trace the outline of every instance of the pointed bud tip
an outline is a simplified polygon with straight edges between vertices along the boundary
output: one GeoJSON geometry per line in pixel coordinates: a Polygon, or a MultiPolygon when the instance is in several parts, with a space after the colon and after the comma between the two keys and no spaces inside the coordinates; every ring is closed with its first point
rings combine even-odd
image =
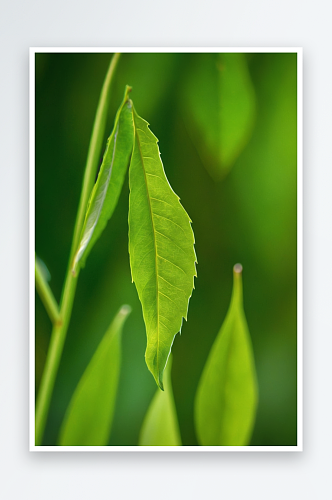
{"type": "Polygon", "coordinates": [[[238,264],[235,264],[233,268],[234,272],[234,273],[239,274],[241,274],[243,270],[243,268],[241,264],[240,263],[236,263],[238,264]]]}
{"type": "Polygon", "coordinates": [[[129,95],[132,91],[132,87],[127,85],[125,91],[125,96],[128,101],[129,99],[129,95]]]}
{"type": "Polygon", "coordinates": [[[120,310],[120,314],[123,314],[121,315],[126,316],[131,313],[132,309],[129,305],[126,304],[122,306],[120,310]]]}

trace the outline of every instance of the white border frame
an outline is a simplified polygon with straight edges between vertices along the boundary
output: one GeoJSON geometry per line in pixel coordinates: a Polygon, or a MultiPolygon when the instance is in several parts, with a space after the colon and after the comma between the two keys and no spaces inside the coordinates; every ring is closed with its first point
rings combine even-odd
{"type": "Polygon", "coordinates": [[[29,76],[29,218],[30,222],[29,227],[29,394],[29,450],[47,452],[53,451],[58,452],[110,452],[125,451],[142,452],[146,451],[159,452],[193,452],[226,452],[235,451],[254,452],[259,451],[268,452],[303,451],[303,51],[301,47],[165,47],[158,48],[140,47],[30,47],[29,76]],[[35,250],[34,246],[35,238],[35,55],[37,53],[82,53],[147,52],[154,53],[181,52],[185,53],[198,52],[207,53],[211,52],[274,53],[297,53],[297,446],[190,446],[172,447],[162,446],[158,447],[150,446],[35,446],[35,316],[35,283],[34,270],[35,250]]]}

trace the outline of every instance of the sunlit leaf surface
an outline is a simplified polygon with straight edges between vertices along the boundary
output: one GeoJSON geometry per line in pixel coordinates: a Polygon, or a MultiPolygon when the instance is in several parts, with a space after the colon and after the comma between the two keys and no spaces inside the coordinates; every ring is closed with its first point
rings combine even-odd
{"type": "Polygon", "coordinates": [[[110,434],[117,392],[121,360],[121,336],[123,324],[131,310],[129,306],[122,306],[103,338],[80,380],[71,400],[60,431],[59,446],[106,446],[110,434]]]}
{"type": "Polygon", "coordinates": [[[140,433],[139,442],[139,446],[181,446],[181,440],[173,394],[171,380],[171,370],[172,360],[170,355],[164,375],[164,381],[165,391],[163,392],[158,388],[156,393],[153,398],[145,417],[140,433]]]}
{"type": "Polygon", "coordinates": [[[74,258],[73,268],[74,273],[79,262],[83,265],[91,249],[103,231],[115,208],[121,191],[133,146],[133,129],[132,104],[128,97],[131,88],[126,87],[125,96],[116,116],[114,127],[111,135],[108,140],[98,178],[93,188],[87,209],[79,246],[74,258]]]}
{"type": "Polygon", "coordinates": [[[200,155],[206,168],[215,179],[221,179],[230,169],[246,144],[252,132],[255,113],[255,99],[253,87],[247,65],[246,55],[238,53],[225,53],[221,54],[197,54],[192,71],[188,77],[190,81],[185,90],[185,99],[187,103],[187,125],[200,155]]]}
{"type": "Polygon", "coordinates": [[[135,283],[142,306],[147,336],[146,363],[160,388],[163,388],[163,372],[175,336],[181,329],[183,318],[187,318],[188,303],[193,289],[196,273],[194,243],[194,237],[189,217],[167,180],[161,160],[156,138],[148,128],[148,123],[137,115],[134,109],[134,120],[135,132],[134,147],[129,174],[130,191],[129,212],[129,247],[132,278],[135,283]]]}
{"type": "Polygon", "coordinates": [[[234,281],[232,298],[228,313],[210,352],[199,383],[195,404],[195,420],[198,439],[201,445],[210,446],[216,445],[225,446],[241,446],[248,445],[251,435],[255,418],[257,402],[257,389],[255,367],[250,337],[242,305],[242,266],[238,264],[234,268],[234,281]]]}

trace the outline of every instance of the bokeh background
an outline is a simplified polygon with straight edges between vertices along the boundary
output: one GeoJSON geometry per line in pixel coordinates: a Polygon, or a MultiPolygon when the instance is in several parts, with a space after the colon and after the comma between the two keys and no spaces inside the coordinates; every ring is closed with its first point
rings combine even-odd
{"type": "MultiPolygon", "coordinates": [[[[195,289],[189,305],[188,323],[184,322],[181,335],[176,336],[173,346],[172,382],[183,445],[197,445],[193,416],[194,399],[200,375],[212,344],[225,317],[232,289],[232,266],[239,261],[243,266],[244,307],[253,344],[259,387],[259,405],[251,445],[296,445],[297,392],[296,249],[296,173],[296,53],[257,53],[243,55],[249,76],[247,83],[254,95],[254,111],[247,139],[241,146],[227,175],[215,176],[217,156],[203,154],[206,136],[195,120],[195,99],[200,110],[208,96],[215,96],[215,87],[205,67],[213,68],[220,63],[215,54],[130,54],[121,56],[114,84],[105,140],[111,131],[116,110],[121,101],[126,83],[133,87],[132,96],[137,112],[150,123],[150,128],[157,137],[167,177],[193,222],[198,262],[195,289]],[[195,87],[204,89],[204,93],[194,93],[195,87]]],[[[41,53],[36,55],[36,252],[45,263],[51,275],[50,285],[59,302],[65,275],[91,131],[100,91],[110,60],[110,54],[41,53]]],[[[156,385],[145,364],[144,355],[146,342],[144,322],[135,287],[131,282],[128,251],[128,182],[126,182],[113,217],[88,258],[86,268],[81,272],[70,325],[53,396],[43,444],[54,445],[70,398],[84,370],[110,322],[122,304],[130,304],[133,310],[123,329],[123,359],[116,410],[109,445],[136,445],[145,413],[156,390],[156,385]]],[[[40,301],[36,295],[36,391],[39,386],[51,331],[51,324],[40,301]]],[[[210,99],[211,123],[216,113],[210,99]]]]}

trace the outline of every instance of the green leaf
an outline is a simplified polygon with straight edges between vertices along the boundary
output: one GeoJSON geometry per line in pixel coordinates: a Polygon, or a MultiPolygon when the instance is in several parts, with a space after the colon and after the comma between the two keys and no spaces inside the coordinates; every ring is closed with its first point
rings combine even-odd
{"type": "Polygon", "coordinates": [[[87,257],[94,244],[100,236],[113,213],[121,191],[133,146],[133,128],[132,103],[128,97],[131,88],[127,86],[123,101],[117,113],[113,130],[111,135],[108,140],[98,178],[93,188],[87,208],[85,219],[81,234],[80,242],[73,261],[73,274],[75,274],[79,261],[83,267],[87,257]]]}
{"type": "Polygon", "coordinates": [[[171,382],[171,370],[172,360],[170,355],[165,371],[164,378],[165,390],[163,393],[159,388],[154,396],[147,412],[140,432],[139,443],[140,446],[182,446],[181,440],[171,382]]]}
{"type": "Polygon", "coordinates": [[[195,421],[198,438],[201,445],[210,446],[216,445],[225,446],[243,446],[249,443],[254,423],[258,396],[254,360],[251,342],[242,304],[242,266],[238,263],[234,268],[234,282],[231,303],[226,318],[212,347],[198,386],[195,403],[195,421]]]}
{"type": "Polygon", "coordinates": [[[248,69],[246,55],[239,53],[225,53],[221,54],[197,54],[192,72],[188,75],[190,82],[185,89],[185,99],[188,105],[187,114],[187,125],[204,164],[213,178],[217,180],[223,177],[231,168],[248,141],[252,132],[255,114],[255,97],[253,87],[248,69]]]}
{"type": "Polygon", "coordinates": [[[148,128],[148,123],[137,115],[134,109],[134,123],[135,131],[134,146],[129,173],[130,196],[129,203],[129,248],[132,279],[135,283],[142,306],[147,335],[147,346],[145,356],[147,365],[160,388],[163,389],[163,373],[175,335],[181,330],[183,318],[187,319],[188,303],[192,293],[196,273],[194,243],[194,238],[190,219],[167,180],[161,160],[156,138],[148,128]]]}
{"type": "Polygon", "coordinates": [[[35,255],[35,285],[39,295],[51,320],[53,323],[58,325],[61,324],[61,319],[58,305],[55,299],[51,289],[48,283],[47,276],[50,280],[50,274],[44,262],[35,255]]]}
{"type": "Polygon", "coordinates": [[[59,445],[64,446],[103,446],[107,445],[111,429],[115,405],[121,361],[121,335],[124,322],[131,311],[130,306],[124,305],[120,310],[109,327],[81,378],[69,404],[60,432],[59,445]]]}

